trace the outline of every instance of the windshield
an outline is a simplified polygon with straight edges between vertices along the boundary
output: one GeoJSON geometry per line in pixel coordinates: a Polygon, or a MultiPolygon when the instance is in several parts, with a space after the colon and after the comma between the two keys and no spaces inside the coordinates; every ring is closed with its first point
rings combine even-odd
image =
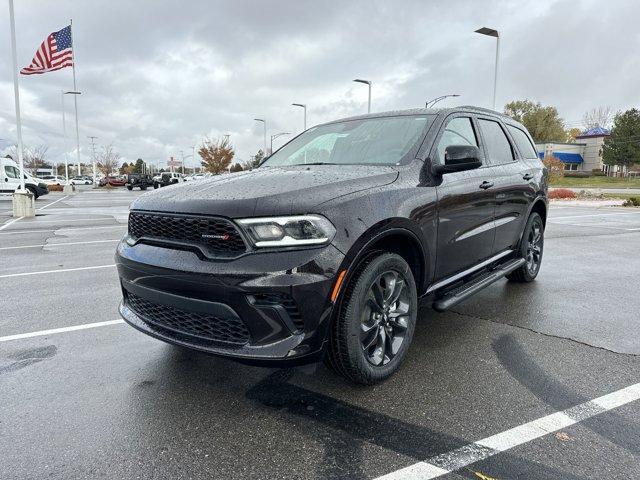
{"type": "Polygon", "coordinates": [[[434,115],[422,115],[420,116],[404,116],[369,118],[335,123],[312,128],[288,143],[266,160],[262,166],[284,166],[318,164],[329,164],[342,165],[357,164],[398,165],[410,161],[416,154],[426,130],[433,120],[434,115]]]}

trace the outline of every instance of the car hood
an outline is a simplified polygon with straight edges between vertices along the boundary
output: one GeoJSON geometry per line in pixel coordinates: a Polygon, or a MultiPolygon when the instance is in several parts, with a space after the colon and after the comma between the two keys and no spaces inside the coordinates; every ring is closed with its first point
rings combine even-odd
{"type": "Polygon", "coordinates": [[[390,166],[351,166],[317,165],[313,166],[279,167],[263,167],[249,171],[221,175],[193,182],[188,182],[161,188],[140,196],[131,205],[131,209],[180,213],[217,215],[236,218],[257,216],[299,214],[312,212],[314,207],[322,203],[344,195],[392,183],[398,176],[396,169],[390,166]]]}

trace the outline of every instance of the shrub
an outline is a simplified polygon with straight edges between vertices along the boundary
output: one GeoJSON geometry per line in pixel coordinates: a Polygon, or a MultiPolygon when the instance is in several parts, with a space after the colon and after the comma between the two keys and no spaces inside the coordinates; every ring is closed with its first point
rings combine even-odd
{"type": "Polygon", "coordinates": [[[565,177],[570,178],[588,178],[592,175],[588,172],[576,171],[566,171],[564,175],[565,177]]]}
{"type": "Polygon", "coordinates": [[[592,175],[595,176],[602,177],[606,176],[606,173],[600,169],[593,169],[592,171],[592,175]]]}
{"type": "Polygon", "coordinates": [[[623,203],[623,206],[640,206],[640,197],[631,197],[623,203]]]}
{"type": "Polygon", "coordinates": [[[558,189],[554,189],[549,192],[548,197],[551,199],[575,199],[577,196],[575,192],[569,189],[560,188],[558,189]]]}
{"type": "Polygon", "coordinates": [[[561,178],[565,176],[564,167],[564,163],[554,156],[552,155],[548,155],[544,157],[543,162],[545,166],[549,172],[549,176],[550,182],[561,178]]]}
{"type": "Polygon", "coordinates": [[[48,185],[47,188],[49,192],[56,191],[63,191],[63,186],[59,185],[48,185]]]}

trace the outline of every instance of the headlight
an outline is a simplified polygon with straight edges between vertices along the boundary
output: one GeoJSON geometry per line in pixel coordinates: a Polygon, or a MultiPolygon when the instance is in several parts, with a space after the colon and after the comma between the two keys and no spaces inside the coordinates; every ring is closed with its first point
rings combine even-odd
{"type": "Polygon", "coordinates": [[[318,245],[328,243],[332,240],[336,231],[330,221],[320,215],[302,215],[296,216],[239,219],[237,221],[252,240],[256,247],[276,247],[318,245]]]}

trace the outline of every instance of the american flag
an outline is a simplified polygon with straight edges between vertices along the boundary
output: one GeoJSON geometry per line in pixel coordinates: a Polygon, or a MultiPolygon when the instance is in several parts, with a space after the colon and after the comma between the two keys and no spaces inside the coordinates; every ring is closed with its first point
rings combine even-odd
{"type": "Polygon", "coordinates": [[[71,32],[71,26],[67,26],[61,30],[50,34],[42,43],[36,52],[30,65],[20,70],[21,75],[40,74],[61,69],[73,65],[72,37],[71,32]]]}

